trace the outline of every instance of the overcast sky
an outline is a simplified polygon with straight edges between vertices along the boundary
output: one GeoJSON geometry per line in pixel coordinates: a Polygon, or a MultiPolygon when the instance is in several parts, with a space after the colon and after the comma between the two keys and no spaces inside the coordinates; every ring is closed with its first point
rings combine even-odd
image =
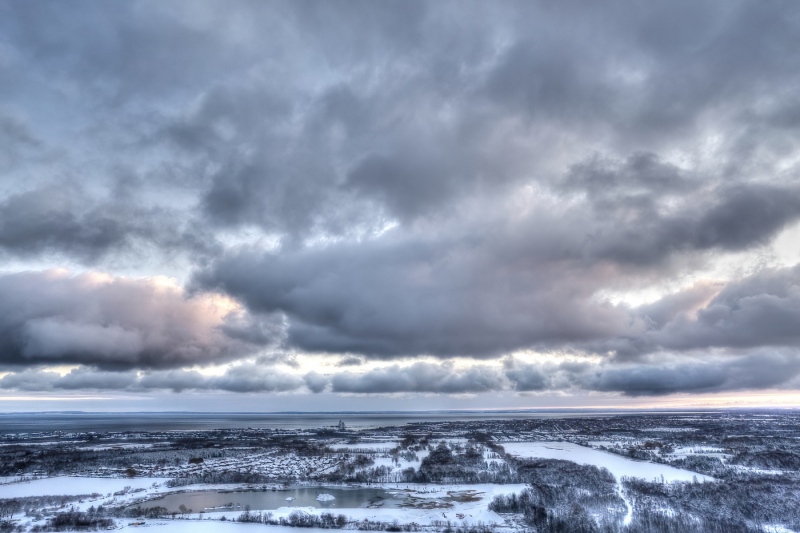
{"type": "Polygon", "coordinates": [[[461,2],[433,1],[39,1],[11,0],[0,3],[0,411],[51,408],[305,410],[679,405],[800,403],[800,4],[792,1],[461,2]]]}

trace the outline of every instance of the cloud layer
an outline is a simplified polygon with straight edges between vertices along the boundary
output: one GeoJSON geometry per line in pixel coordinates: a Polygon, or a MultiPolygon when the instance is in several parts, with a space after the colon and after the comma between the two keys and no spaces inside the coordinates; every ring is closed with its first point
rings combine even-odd
{"type": "Polygon", "coordinates": [[[248,355],[280,342],[281,330],[279,325],[249,318],[233,301],[221,295],[203,294],[190,297],[168,279],[131,279],[91,273],[74,276],[62,271],[14,273],[0,277],[0,329],[2,333],[0,364],[7,366],[55,364],[86,364],[104,368],[168,368],[220,362],[248,355]]]}
{"type": "Polygon", "coordinates": [[[347,2],[153,2],[142,0],[119,5],[9,2],[0,9],[0,262],[0,369],[5,389],[207,390],[352,394],[463,394],[583,390],[635,395],[792,387],[800,338],[800,165],[800,98],[800,6],[788,2],[756,3],[743,1],[549,4],[429,1],[347,2]],[[314,370],[301,364],[308,353],[330,363],[314,370]],[[77,365],[66,375],[50,372],[47,365],[77,365]],[[198,371],[229,364],[221,375],[198,371]]]}

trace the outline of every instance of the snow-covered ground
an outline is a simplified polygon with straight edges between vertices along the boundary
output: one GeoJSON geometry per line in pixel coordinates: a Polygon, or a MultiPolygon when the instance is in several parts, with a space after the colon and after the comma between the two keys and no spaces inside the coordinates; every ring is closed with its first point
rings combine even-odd
{"type": "Polygon", "coordinates": [[[567,460],[582,464],[588,464],[607,468],[618,480],[622,477],[633,477],[642,478],[650,481],[654,479],[661,480],[662,476],[664,481],[693,481],[696,477],[697,481],[713,481],[712,477],[662,464],[635,460],[611,453],[582,446],[568,442],[543,442],[524,442],[502,443],[507,453],[520,457],[531,458],[542,458],[567,460]]]}
{"type": "MultiPolygon", "coordinates": [[[[240,523],[209,518],[205,520],[144,520],[145,526],[130,526],[127,521],[120,529],[129,530],[139,530],[146,526],[147,533],[157,533],[161,532],[170,533],[283,533],[294,531],[292,527],[272,526],[254,523],[240,523]]],[[[307,528],[298,528],[304,533],[331,533],[331,529],[307,528]]]]}
{"type": "Polygon", "coordinates": [[[97,493],[103,495],[125,490],[129,486],[131,491],[142,489],[146,491],[154,489],[154,485],[160,486],[168,479],[160,478],[103,478],[60,476],[0,485],[0,499],[37,496],[80,495],[97,493]]]}
{"type": "MultiPolygon", "coordinates": [[[[350,520],[361,521],[365,520],[391,523],[396,520],[401,523],[414,522],[421,525],[434,525],[438,522],[450,521],[455,524],[504,523],[504,519],[487,508],[496,495],[507,495],[520,492],[527,486],[523,484],[493,485],[489,484],[459,485],[446,485],[402,484],[372,484],[391,493],[398,493],[409,497],[411,502],[420,502],[417,506],[397,508],[353,508],[332,510],[323,508],[305,507],[283,507],[272,511],[274,518],[285,517],[299,509],[314,515],[330,512],[345,514],[350,520]],[[435,500],[442,506],[424,505],[435,500]]],[[[235,519],[241,512],[231,513],[206,513],[210,517],[226,515],[228,519],[235,519]]]]}
{"type": "MultiPolygon", "coordinates": [[[[335,510],[310,507],[282,507],[270,511],[275,519],[285,518],[298,509],[314,515],[330,512],[345,514],[351,522],[367,520],[388,523],[397,522],[434,526],[447,521],[456,524],[502,524],[504,519],[488,509],[488,505],[496,495],[518,493],[525,488],[525,484],[493,485],[489,484],[471,485],[442,485],[396,484],[372,484],[372,486],[407,498],[408,505],[404,507],[368,508],[340,508],[335,510]]],[[[100,493],[101,497],[72,504],[76,510],[86,510],[91,506],[114,504],[126,504],[176,491],[163,485],[164,480],[158,478],[132,479],[57,477],[0,486],[0,498],[45,495],[72,495],[100,493]],[[112,495],[120,491],[125,491],[124,495],[112,495]]],[[[264,532],[266,526],[255,524],[239,524],[231,523],[241,514],[242,510],[204,512],[202,520],[145,520],[147,527],[158,530],[179,532],[230,531],[254,531],[253,526],[264,532]],[[224,516],[227,521],[219,521],[224,516]]],[[[247,489],[247,485],[204,485],[180,487],[181,491],[194,489],[217,490],[247,489]]],[[[128,525],[141,520],[125,519],[116,521],[125,528],[140,527],[128,525]]],[[[30,524],[29,519],[22,518],[23,522],[30,524]]],[[[303,531],[316,531],[304,528],[303,531]]]]}
{"type": "Polygon", "coordinates": [[[763,525],[763,529],[765,533],[796,533],[795,530],[790,529],[785,526],[778,524],[774,524],[772,525],[763,525]]]}

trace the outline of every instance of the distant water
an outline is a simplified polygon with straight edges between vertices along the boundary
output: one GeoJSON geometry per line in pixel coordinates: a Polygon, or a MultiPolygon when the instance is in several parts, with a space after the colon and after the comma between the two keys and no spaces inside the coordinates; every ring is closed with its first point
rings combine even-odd
{"type": "Polygon", "coordinates": [[[206,413],[172,412],[108,413],[69,412],[20,413],[0,413],[0,434],[9,434],[58,431],[67,432],[100,432],[117,431],[146,432],[252,428],[257,429],[316,429],[336,426],[341,419],[351,430],[404,425],[411,423],[552,418],[603,417],[627,414],[657,414],[654,412],[622,411],[560,410],[556,411],[475,411],[387,412],[290,413],[206,413]]]}

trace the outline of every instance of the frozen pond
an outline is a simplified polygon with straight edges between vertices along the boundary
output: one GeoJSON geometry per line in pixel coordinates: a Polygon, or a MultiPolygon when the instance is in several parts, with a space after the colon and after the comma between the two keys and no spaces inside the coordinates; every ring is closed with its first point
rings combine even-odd
{"type": "Polygon", "coordinates": [[[286,490],[274,491],[257,491],[239,492],[217,491],[197,491],[169,494],[160,498],[149,500],[140,504],[142,508],[157,507],[165,507],[169,513],[180,512],[181,505],[195,513],[202,511],[243,510],[248,504],[252,510],[273,510],[283,507],[312,507],[327,509],[365,508],[369,506],[394,507],[403,500],[398,500],[382,489],[360,488],[297,487],[286,490]],[[335,499],[328,499],[322,495],[330,495],[335,499]]]}
{"type": "Polygon", "coordinates": [[[567,442],[516,442],[500,443],[509,454],[526,458],[541,458],[567,460],[581,464],[588,464],[606,468],[619,480],[622,476],[642,478],[649,481],[655,479],[667,481],[684,481],[691,482],[695,478],[699,481],[714,481],[711,477],[690,471],[676,468],[668,465],[630,459],[616,454],[594,449],[567,442]]]}

